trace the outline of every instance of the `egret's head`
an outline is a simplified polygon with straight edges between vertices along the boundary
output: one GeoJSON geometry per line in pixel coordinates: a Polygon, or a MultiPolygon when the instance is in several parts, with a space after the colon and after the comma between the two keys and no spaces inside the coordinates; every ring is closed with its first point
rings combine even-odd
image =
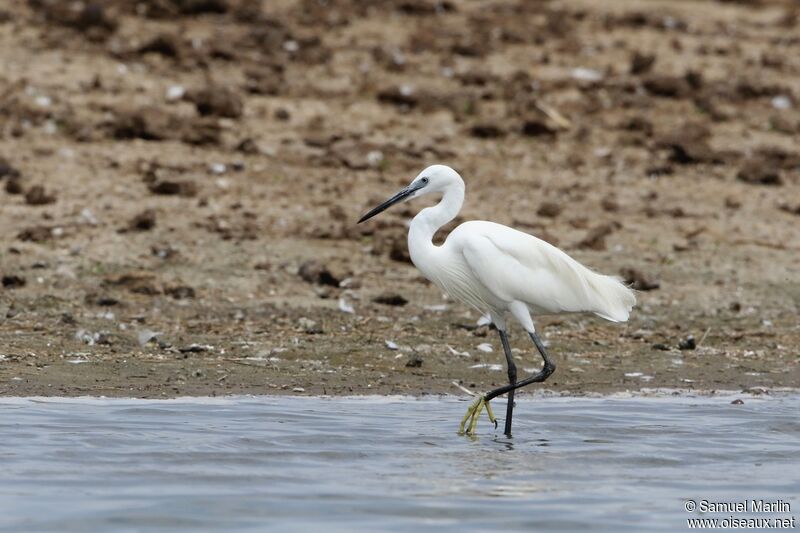
{"type": "Polygon", "coordinates": [[[358,222],[363,222],[382,212],[395,204],[404,202],[410,199],[436,192],[443,193],[450,188],[457,187],[463,191],[464,185],[463,180],[457,172],[448,166],[436,164],[428,167],[418,174],[411,183],[387,200],[364,215],[358,222]]]}

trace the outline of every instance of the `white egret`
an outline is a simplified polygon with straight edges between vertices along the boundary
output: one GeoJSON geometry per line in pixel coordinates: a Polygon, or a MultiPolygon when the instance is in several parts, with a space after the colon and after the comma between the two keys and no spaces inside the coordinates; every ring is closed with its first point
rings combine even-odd
{"type": "Polygon", "coordinates": [[[474,434],[479,416],[484,406],[491,421],[498,425],[488,402],[496,397],[508,393],[508,400],[504,433],[510,437],[514,402],[514,390],[532,383],[544,382],[556,368],[535,330],[531,315],[589,312],[614,322],[626,322],[635,303],[635,294],[616,277],[599,274],[582,265],[558,248],[533,236],[496,223],[485,221],[471,221],[463,223],[453,230],[441,246],[434,245],[432,239],[437,230],[455,218],[463,205],[465,190],[464,181],[456,171],[446,165],[434,165],[425,169],[406,187],[362,217],[359,224],[398,203],[431,193],[442,193],[442,199],[437,205],[423,209],[412,219],[408,235],[408,243],[411,260],[424,276],[452,297],[489,315],[499,333],[507,362],[509,384],[481,395],[471,405],[460,424],[460,433],[474,434]],[[544,361],[541,372],[517,382],[517,372],[508,341],[506,317],[510,313],[528,333],[544,361]]]}

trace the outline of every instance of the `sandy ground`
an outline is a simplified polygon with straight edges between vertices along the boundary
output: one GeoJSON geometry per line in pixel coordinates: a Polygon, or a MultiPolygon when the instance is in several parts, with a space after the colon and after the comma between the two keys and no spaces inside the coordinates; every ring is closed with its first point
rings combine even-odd
{"type": "MultiPolygon", "coordinates": [[[[410,216],[426,202],[403,206],[357,227],[358,217],[434,162],[457,168],[467,181],[467,201],[459,221],[478,218],[509,224],[553,242],[596,270],[624,276],[640,290],[631,322],[620,325],[581,315],[536,319],[559,368],[543,388],[578,393],[654,388],[757,390],[800,386],[800,9],[796,2],[587,1],[519,2],[312,0],[256,3],[230,0],[151,0],[86,3],[34,0],[0,4],[0,395],[96,395],[152,397],[241,393],[459,393],[453,382],[481,391],[506,381],[497,333],[476,324],[480,316],[429,286],[408,261],[404,232],[410,216]]],[[[531,344],[514,328],[511,341],[520,367],[534,372],[540,364],[531,344]]]]}

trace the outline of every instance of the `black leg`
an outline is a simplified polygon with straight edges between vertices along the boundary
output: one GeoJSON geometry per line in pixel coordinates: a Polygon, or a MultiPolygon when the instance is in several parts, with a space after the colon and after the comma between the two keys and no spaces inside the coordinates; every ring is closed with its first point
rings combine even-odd
{"type": "MultiPolygon", "coordinates": [[[[500,340],[503,344],[503,350],[506,355],[506,362],[508,365],[508,385],[516,385],[517,381],[517,366],[514,362],[514,358],[511,354],[511,347],[508,343],[508,334],[501,329],[496,330],[500,335],[500,340]]],[[[511,420],[514,415],[514,390],[512,389],[508,394],[508,404],[506,407],[506,426],[503,432],[507,437],[511,437],[511,420]]]]}
{"type": "Polygon", "coordinates": [[[500,395],[512,392],[517,389],[536,382],[543,382],[554,372],[556,368],[555,364],[551,361],[546,351],[544,346],[536,333],[529,333],[530,336],[544,360],[544,365],[541,371],[534,375],[519,382],[498,388],[488,393],[484,396],[485,400],[489,401],[500,395]]]}
{"type": "MultiPolygon", "coordinates": [[[[516,384],[517,376],[517,371],[510,347],[507,334],[505,331],[498,329],[501,341],[506,358],[507,364],[509,383],[512,386],[516,384]]],[[[513,389],[508,392],[507,401],[507,408],[504,431],[504,434],[509,437],[511,436],[511,432],[514,402],[514,391],[513,389]]]]}

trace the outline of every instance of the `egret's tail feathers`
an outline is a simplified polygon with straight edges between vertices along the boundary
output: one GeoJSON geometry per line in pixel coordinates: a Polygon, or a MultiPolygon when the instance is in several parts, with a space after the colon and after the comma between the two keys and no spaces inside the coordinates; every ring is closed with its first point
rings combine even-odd
{"type": "Polygon", "coordinates": [[[636,302],[636,298],[633,290],[624,285],[621,280],[613,276],[596,274],[589,279],[589,284],[595,293],[596,297],[597,307],[592,311],[597,315],[612,322],[624,322],[628,320],[631,311],[636,302]]]}

